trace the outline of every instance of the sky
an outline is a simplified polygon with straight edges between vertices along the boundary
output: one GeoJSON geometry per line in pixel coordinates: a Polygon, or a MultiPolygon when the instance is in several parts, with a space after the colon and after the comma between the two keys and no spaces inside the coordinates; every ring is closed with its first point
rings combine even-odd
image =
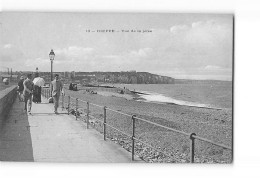
{"type": "Polygon", "coordinates": [[[49,58],[49,53],[52,48],[55,53],[55,58],[53,64],[53,71],[128,71],[132,70],[149,72],[156,74],[168,76],[179,79],[195,79],[232,80],[233,25],[233,15],[229,14],[201,14],[147,13],[75,13],[69,12],[65,13],[59,12],[48,13],[40,12],[2,12],[0,15],[0,70],[6,67],[12,68],[13,71],[35,71],[36,67],[41,71],[50,71],[51,64],[49,58]],[[114,30],[114,32],[97,32],[103,30],[114,30]]]}

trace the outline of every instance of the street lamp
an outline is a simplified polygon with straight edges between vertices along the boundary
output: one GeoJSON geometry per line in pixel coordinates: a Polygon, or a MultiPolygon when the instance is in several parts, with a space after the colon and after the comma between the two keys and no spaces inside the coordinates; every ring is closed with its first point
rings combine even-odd
{"type": "Polygon", "coordinates": [[[53,49],[51,49],[51,53],[50,51],[49,55],[51,63],[51,80],[52,82],[52,78],[53,74],[52,76],[53,70],[53,61],[55,56],[55,52],[54,54],[53,49]]]}
{"type": "Polygon", "coordinates": [[[39,77],[39,72],[38,67],[36,67],[35,76],[35,77],[39,77]]]}

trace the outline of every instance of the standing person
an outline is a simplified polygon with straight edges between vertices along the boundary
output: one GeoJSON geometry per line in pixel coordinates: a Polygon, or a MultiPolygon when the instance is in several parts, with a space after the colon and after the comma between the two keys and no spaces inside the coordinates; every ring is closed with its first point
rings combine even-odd
{"type": "Polygon", "coordinates": [[[28,113],[31,114],[32,101],[33,87],[34,85],[32,81],[32,74],[28,74],[27,77],[27,79],[23,82],[24,88],[23,94],[24,96],[25,106],[24,110],[27,111],[27,104],[28,102],[28,106],[29,108],[28,113]]]}
{"type": "Polygon", "coordinates": [[[23,87],[24,78],[25,77],[21,76],[19,81],[18,84],[18,90],[17,88],[18,93],[18,97],[20,102],[24,101],[23,100],[23,98],[22,94],[23,96],[24,85],[23,87]]]}
{"type": "MultiPolygon", "coordinates": [[[[34,85],[33,96],[33,102],[37,103],[41,103],[41,87],[36,85],[34,85]]],[[[39,74],[37,73],[35,73],[35,78],[39,77],[39,74]]]]}
{"type": "Polygon", "coordinates": [[[69,90],[73,90],[73,86],[72,83],[70,83],[69,88],[69,90]]]}
{"type": "Polygon", "coordinates": [[[57,109],[59,105],[59,98],[61,93],[63,89],[63,85],[61,81],[59,79],[59,75],[57,74],[55,74],[55,78],[51,83],[51,89],[52,95],[54,102],[54,112],[55,114],[59,113],[57,111],[57,109]]]}

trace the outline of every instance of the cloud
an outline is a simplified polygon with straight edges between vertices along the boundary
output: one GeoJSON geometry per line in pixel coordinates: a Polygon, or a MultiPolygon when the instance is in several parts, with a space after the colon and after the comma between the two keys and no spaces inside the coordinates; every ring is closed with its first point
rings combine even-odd
{"type": "Polygon", "coordinates": [[[12,45],[10,44],[5,44],[4,47],[6,49],[8,49],[12,47],[12,45]]]}
{"type": "Polygon", "coordinates": [[[193,28],[199,28],[204,26],[205,27],[210,27],[217,26],[217,23],[213,20],[209,20],[205,21],[197,21],[192,23],[191,26],[193,28]]]}
{"type": "Polygon", "coordinates": [[[45,66],[49,67],[50,65],[50,61],[49,59],[38,57],[40,58],[30,59],[25,60],[24,65],[27,67],[31,68],[33,70],[37,67],[39,67],[41,70],[44,66],[47,67],[45,66]]]}
{"type": "Polygon", "coordinates": [[[119,59],[121,57],[118,55],[105,55],[101,57],[104,57],[102,58],[115,59],[119,59]]]}
{"type": "Polygon", "coordinates": [[[170,32],[173,32],[171,33],[176,34],[180,32],[184,32],[189,29],[189,26],[185,25],[175,25],[170,28],[170,32]]]}
{"type": "Polygon", "coordinates": [[[67,57],[73,58],[78,57],[85,57],[83,56],[93,54],[94,50],[93,48],[83,47],[73,46],[71,46],[67,48],[59,49],[55,50],[56,55],[63,55],[67,57]]]}
{"type": "Polygon", "coordinates": [[[228,68],[219,66],[215,66],[209,65],[203,68],[201,68],[201,72],[202,71],[206,73],[217,74],[224,74],[222,75],[226,74],[230,74],[228,75],[232,76],[232,68],[228,68]]]}
{"type": "Polygon", "coordinates": [[[14,66],[12,65],[17,66],[14,64],[18,61],[16,60],[23,60],[24,58],[24,54],[20,49],[16,47],[11,44],[4,44],[6,45],[0,46],[0,61],[1,63],[5,63],[8,66],[14,66]]]}
{"type": "Polygon", "coordinates": [[[152,48],[142,48],[144,49],[140,49],[136,51],[132,51],[131,50],[130,55],[136,56],[134,57],[139,57],[143,58],[149,56],[152,52],[153,51],[152,48]]]}
{"type": "Polygon", "coordinates": [[[208,70],[218,70],[222,68],[220,66],[216,66],[208,65],[203,69],[208,70]]]}
{"type": "Polygon", "coordinates": [[[191,24],[183,25],[185,24],[175,25],[170,28],[170,32],[174,33],[174,34],[182,32],[188,32],[188,31],[193,29],[196,28],[208,27],[212,27],[217,25],[215,21],[211,20],[206,20],[208,21],[200,21],[192,22],[191,24]]]}
{"type": "MultiPolygon", "coordinates": [[[[22,70],[34,70],[38,66],[40,71],[50,71],[50,61],[48,57],[50,46],[55,46],[54,50],[56,55],[54,62],[54,71],[115,71],[128,70],[147,71],[152,73],[157,71],[168,72],[171,76],[180,75],[186,75],[190,76],[201,75],[230,75],[228,69],[232,69],[232,18],[210,16],[206,15],[204,18],[190,17],[177,19],[174,14],[171,18],[163,19],[162,23],[160,18],[145,18],[144,23],[131,21],[129,27],[146,28],[152,28],[153,33],[119,33],[115,34],[107,33],[96,33],[86,34],[83,28],[89,24],[92,20],[78,22],[73,25],[64,22],[54,23],[50,26],[42,26],[42,24],[35,26],[38,22],[37,17],[30,27],[34,32],[28,31],[28,19],[14,23],[15,27],[19,23],[20,33],[17,37],[17,30],[13,33],[6,33],[7,38],[4,44],[0,47],[3,51],[0,60],[4,61],[4,65],[16,67],[22,70]],[[27,44],[27,41],[29,36],[35,38],[27,44]],[[16,65],[16,61],[22,62],[16,65]],[[41,27],[48,27],[47,29],[41,27]]],[[[119,22],[113,18],[106,20],[106,17],[97,23],[97,18],[94,18],[92,28],[107,27],[106,22],[113,27],[121,28],[126,25],[124,17],[124,23],[119,22]]],[[[82,19],[77,17],[75,20],[82,19]]]]}

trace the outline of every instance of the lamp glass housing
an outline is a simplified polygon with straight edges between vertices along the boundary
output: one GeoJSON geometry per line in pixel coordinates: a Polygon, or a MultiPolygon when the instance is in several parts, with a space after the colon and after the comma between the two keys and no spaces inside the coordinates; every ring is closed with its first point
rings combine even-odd
{"type": "Polygon", "coordinates": [[[52,49],[49,55],[50,60],[54,60],[55,54],[52,49]]]}

